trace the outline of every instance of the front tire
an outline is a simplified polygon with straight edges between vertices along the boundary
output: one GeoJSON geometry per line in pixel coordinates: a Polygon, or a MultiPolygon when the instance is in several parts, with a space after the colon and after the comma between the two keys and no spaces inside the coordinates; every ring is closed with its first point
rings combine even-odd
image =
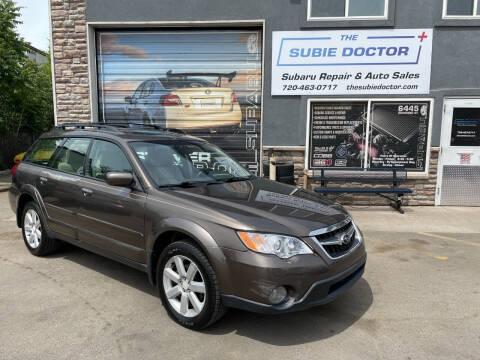
{"type": "Polygon", "coordinates": [[[39,209],[36,203],[32,202],[28,202],[25,206],[22,215],[22,232],[25,244],[30,253],[36,256],[44,256],[53,252],[57,249],[58,245],[57,241],[48,237],[44,224],[41,218],[39,209]]]}
{"type": "Polygon", "coordinates": [[[205,328],[217,321],[224,315],[225,309],[222,305],[215,273],[210,263],[202,251],[187,240],[181,240],[167,246],[160,256],[157,266],[157,285],[161,299],[170,317],[179,324],[187,328],[197,330],[205,328]]]}

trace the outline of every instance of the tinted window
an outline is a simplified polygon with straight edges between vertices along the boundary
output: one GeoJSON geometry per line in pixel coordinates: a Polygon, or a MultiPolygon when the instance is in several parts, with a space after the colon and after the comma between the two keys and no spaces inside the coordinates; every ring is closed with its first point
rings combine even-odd
{"type": "Polygon", "coordinates": [[[311,0],[311,17],[345,17],[345,0],[311,0]]]}
{"type": "Polygon", "coordinates": [[[70,173],[79,174],[83,174],[85,156],[89,146],[91,140],[84,138],[69,138],[56,152],[52,167],[59,170],[70,173]]]}
{"type": "Polygon", "coordinates": [[[385,0],[349,0],[349,16],[384,16],[385,12],[385,0]]]}
{"type": "Polygon", "coordinates": [[[447,15],[472,15],[473,13],[473,6],[474,0],[448,0],[447,11],[447,15]]]}
{"type": "Polygon", "coordinates": [[[64,140],[60,138],[47,138],[45,139],[41,139],[36,142],[29,153],[25,155],[23,161],[37,164],[47,166],[58,145],[64,140]]]}
{"type": "Polygon", "coordinates": [[[310,17],[345,17],[345,12],[348,4],[348,16],[385,16],[385,8],[386,0],[311,0],[310,17]]]}
{"type": "Polygon", "coordinates": [[[146,84],[145,82],[141,84],[137,89],[134,94],[135,99],[140,97],[143,90],[146,84]]]}
{"type": "Polygon", "coordinates": [[[108,172],[132,172],[131,166],[126,156],[119,146],[107,141],[95,140],[90,151],[87,163],[86,175],[98,179],[105,180],[108,172]]]}
{"type": "Polygon", "coordinates": [[[455,108],[453,111],[451,139],[451,146],[480,146],[480,108],[455,108]]]}

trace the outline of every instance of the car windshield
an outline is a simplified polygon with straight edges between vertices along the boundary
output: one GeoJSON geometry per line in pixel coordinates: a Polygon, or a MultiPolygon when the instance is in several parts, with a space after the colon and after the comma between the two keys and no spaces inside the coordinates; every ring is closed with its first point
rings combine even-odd
{"type": "Polygon", "coordinates": [[[210,144],[199,141],[175,141],[161,140],[159,141],[146,141],[130,142],[131,146],[147,172],[158,187],[167,187],[178,186],[187,187],[205,184],[206,183],[215,183],[237,181],[249,179],[252,175],[237,162],[224,152],[218,148],[210,144]]]}

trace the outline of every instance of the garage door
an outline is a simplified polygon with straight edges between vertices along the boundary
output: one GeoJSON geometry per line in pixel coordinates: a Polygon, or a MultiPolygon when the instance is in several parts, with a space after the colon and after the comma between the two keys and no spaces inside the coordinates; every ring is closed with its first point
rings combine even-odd
{"type": "Polygon", "coordinates": [[[260,30],[220,30],[130,31],[98,31],[96,35],[98,94],[98,112],[100,121],[156,124],[170,128],[178,128],[207,140],[223,148],[253,173],[257,173],[260,167],[262,63],[262,38],[260,30]]]}

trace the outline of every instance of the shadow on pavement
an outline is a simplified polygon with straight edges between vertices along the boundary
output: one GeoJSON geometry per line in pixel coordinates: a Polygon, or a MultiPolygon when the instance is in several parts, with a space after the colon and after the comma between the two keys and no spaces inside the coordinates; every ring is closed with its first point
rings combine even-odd
{"type": "MultiPolygon", "coordinates": [[[[67,243],[62,243],[61,247],[56,253],[46,256],[50,258],[61,258],[78,264],[100,273],[117,281],[151,295],[156,297],[156,292],[154,288],[148,280],[147,274],[128,266],[102,256],[101,256],[67,243]]],[[[159,300],[159,306],[161,306],[160,299],[159,300]]]]}
{"type": "MultiPolygon", "coordinates": [[[[360,320],[373,303],[373,294],[369,283],[362,277],[351,289],[331,303],[304,311],[277,315],[262,315],[234,309],[230,309],[224,318],[203,332],[210,335],[222,335],[234,332],[239,336],[243,336],[272,345],[280,346],[297,345],[317,341],[331,337],[342,332],[360,320]]],[[[149,282],[146,274],[114,261],[92,253],[69,244],[63,244],[59,252],[48,257],[55,258],[63,258],[86,267],[150,295],[157,296],[154,288],[149,282]]],[[[375,331],[369,327],[376,325],[366,320],[360,325],[367,331],[375,331]]],[[[160,309],[161,303],[159,298],[158,304],[160,309]]]]}
{"type": "MultiPolygon", "coordinates": [[[[340,333],[357,322],[370,307],[373,301],[373,294],[369,284],[365,279],[361,278],[351,289],[331,303],[303,311],[277,315],[263,315],[232,309],[227,314],[223,319],[204,332],[213,335],[219,335],[234,332],[238,335],[273,345],[282,346],[297,345],[317,341],[334,336],[340,333]]],[[[375,325],[365,321],[365,326],[375,325]]]]}

